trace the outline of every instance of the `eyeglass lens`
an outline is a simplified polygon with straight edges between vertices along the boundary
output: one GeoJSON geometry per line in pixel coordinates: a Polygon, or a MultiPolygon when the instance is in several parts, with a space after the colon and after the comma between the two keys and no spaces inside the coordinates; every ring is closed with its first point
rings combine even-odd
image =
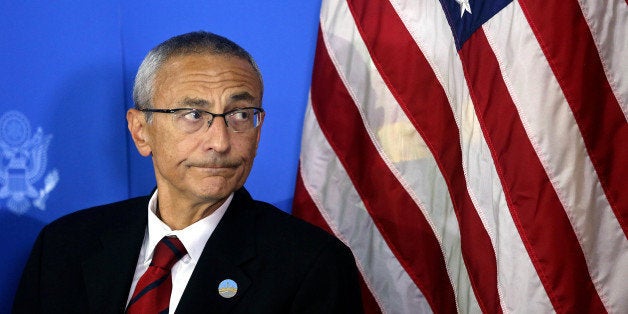
{"type": "MultiPolygon", "coordinates": [[[[201,129],[204,125],[211,126],[215,117],[210,113],[205,111],[194,109],[190,109],[188,110],[184,110],[174,115],[174,121],[176,126],[182,131],[188,133],[193,133],[201,129]]],[[[244,109],[239,109],[228,113],[224,116],[221,116],[224,118],[228,128],[235,132],[243,132],[256,127],[261,123],[261,113],[259,110],[252,108],[248,108],[244,109]]]]}

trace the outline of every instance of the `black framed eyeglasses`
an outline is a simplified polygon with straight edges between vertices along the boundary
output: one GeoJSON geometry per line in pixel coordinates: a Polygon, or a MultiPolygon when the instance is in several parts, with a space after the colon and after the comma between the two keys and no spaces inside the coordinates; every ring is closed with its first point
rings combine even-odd
{"type": "Polygon", "coordinates": [[[194,133],[199,130],[206,124],[209,128],[213,122],[215,117],[222,117],[225,121],[227,128],[234,132],[238,133],[257,128],[262,123],[264,110],[258,107],[246,107],[230,110],[221,114],[212,113],[201,109],[190,108],[157,109],[145,108],[141,108],[137,110],[144,112],[163,113],[172,114],[174,125],[180,130],[189,134],[194,133]]]}

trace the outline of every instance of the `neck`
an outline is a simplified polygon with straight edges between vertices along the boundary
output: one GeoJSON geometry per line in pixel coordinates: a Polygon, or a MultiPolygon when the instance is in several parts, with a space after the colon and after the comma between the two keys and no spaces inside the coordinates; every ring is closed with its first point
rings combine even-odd
{"type": "Polygon", "coordinates": [[[181,230],[210,215],[218,209],[225,202],[228,197],[213,201],[204,201],[194,202],[187,199],[174,199],[163,194],[159,190],[156,212],[157,216],[167,225],[173,230],[181,230]]]}

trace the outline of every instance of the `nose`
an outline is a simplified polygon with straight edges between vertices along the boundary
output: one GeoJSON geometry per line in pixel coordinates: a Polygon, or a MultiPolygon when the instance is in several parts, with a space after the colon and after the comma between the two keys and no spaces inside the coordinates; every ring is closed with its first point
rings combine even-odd
{"type": "Polygon", "coordinates": [[[230,137],[228,128],[224,117],[220,117],[221,119],[216,119],[219,117],[214,117],[211,121],[208,121],[208,128],[204,133],[203,131],[204,147],[205,150],[213,150],[220,153],[227,152],[230,147],[230,137]]]}

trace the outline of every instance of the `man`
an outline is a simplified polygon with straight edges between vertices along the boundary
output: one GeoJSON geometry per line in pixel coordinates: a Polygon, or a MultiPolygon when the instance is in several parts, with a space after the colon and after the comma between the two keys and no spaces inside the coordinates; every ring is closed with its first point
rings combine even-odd
{"type": "Polygon", "coordinates": [[[149,52],[138,70],[134,88],[135,107],[127,112],[128,127],[138,150],[142,156],[152,156],[158,188],[151,195],[80,211],[59,219],[44,228],[36,241],[19,286],[13,309],[14,313],[210,313],[361,313],[357,272],[351,252],[341,242],[319,229],[285,214],[271,205],[253,200],[243,186],[252,166],[259,140],[264,111],[261,107],[263,88],[261,75],[252,57],[238,45],[223,37],[203,31],[172,37],[149,52]]]}

